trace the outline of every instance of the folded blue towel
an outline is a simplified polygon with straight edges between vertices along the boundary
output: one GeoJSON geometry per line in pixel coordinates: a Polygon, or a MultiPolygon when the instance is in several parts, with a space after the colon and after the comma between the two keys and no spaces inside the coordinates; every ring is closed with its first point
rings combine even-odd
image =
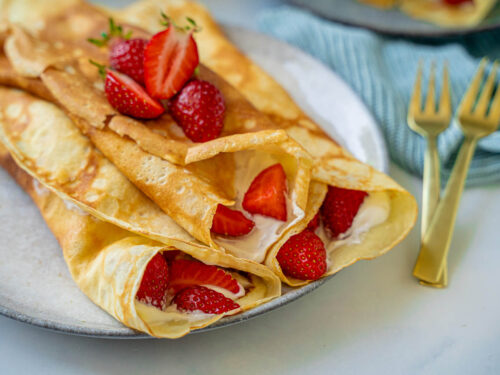
{"type": "MultiPolygon", "coordinates": [[[[388,145],[391,158],[399,165],[414,174],[422,175],[425,144],[423,138],[410,130],[406,124],[407,109],[413,87],[419,59],[428,62],[435,60],[439,69],[447,60],[450,70],[453,110],[457,108],[459,102],[476,70],[479,61],[484,55],[494,59],[500,57],[500,31],[491,31],[462,37],[430,41],[401,39],[379,35],[373,32],[330,22],[293,7],[283,6],[263,12],[259,18],[259,26],[261,30],[300,48],[324,62],[345,80],[360,96],[373,113],[382,129],[388,145]]],[[[468,186],[500,182],[500,132],[497,132],[480,141],[468,175],[468,186]]],[[[443,184],[448,177],[463,137],[456,124],[452,124],[448,130],[440,135],[438,145],[443,166],[442,171],[443,184]]],[[[429,72],[429,65],[423,70],[429,72]]]]}

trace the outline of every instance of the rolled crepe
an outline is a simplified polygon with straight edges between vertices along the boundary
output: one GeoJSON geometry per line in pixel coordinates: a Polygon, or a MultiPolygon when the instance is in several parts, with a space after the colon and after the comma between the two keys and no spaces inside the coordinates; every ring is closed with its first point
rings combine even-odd
{"type": "MultiPolygon", "coordinates": [[[[198,240],[215,248],[222,248],[240,257],[263,262],[271,245],[305,217],[311,165],[310,156],[281,129],[277,129],[269,119],[258,111],[236,90],[207,68],[200,66],[200,78],[210,81],[222,91],[226,102],[226,116],[222,138],[201,144],[195,144],[186,138],[168,114],[157,120],[142,122],[119,114],[109,105],[102,90],[102,81],[94,67],[88,62],[89,57],[105,63],[108,53],[86,42],[88,37],[94,37],[107,27],[107,17],[86,3],[77,3],[46,19],[41,16],[42,26],[30,29],[36,37],[19,25],[11,27],[9,35],[5,39],[4,46],[10,65],[10,73],[0,74],[12,78],[3,82],[24,88],[60,104],[82,133],[86,134],[101,152],[111,161],[141,190],[172,218],[198,240]],[[269,224],[269,220],[256,220],[256,227],[250,235],[253,245],[242,250],[241,243],[249,243],[249,239],[236,237],[229,239],[211,233],[212,221],[219,204],[239,207],[252,177],[276,162],[284,167],[288,182],[288,216],[286,222],[269,224]],[[86,23],[73,33],[61,34],[57,32],[74,26],[75,22],[86,23]]],[[[137,37],[145,34],[136,28],[137,37]]],[[[24,0],[26,7],[32,2],[24,0]]]]}
{"type": "Polygon", "coordinates": [[[341,188],[366,191],[372,196],[360,209],[360,213],[378,212],[386,219],[368,229],[363,233],[356,235],[363,226],[363,220],[355,220],[353,226],[359,226],[347,234],[351,237],[339,240],[326,235],[324,228],[319,228],[317,232],[325,243],[328,257],[328,269],[325,275],[330,275],[362,259],[372,259],[386,253],[404,238],[415,224],[417,213],[417,205],[414,197],[388,176],[354,158],[305,114],[282,87],[269,75],[236,48],[224,34],[210,14],[201,4],[183,0],[142,0],[125,9],[111,12],[115,17],[153,32],[157,32],[161,28],[153,21],[159,8],[179,21],[188,16],[192,18],[202,27],[202,31],[194,35],[198,45],[201,62],[226,80],[237,89],[259,110],[265,114],[276,124],[283,129],[313,157],[314,163],[306,219],[298,224],[276,243],[268,253],[266,264],[274,270],[284,282],[294,286],[302,285],[308,282],[290,278],[283,274],[275,255],[290,236],[301,232],[319,209],[325,196],[327,185],[341,188]]]}
{"type": "MultiPolygon", "coordinates": [[[[0,163],[32,198],[47,224],[61,245],[66,263],[74,280],[82,291],[95,303],[125,325],[129,327],[156,337],[173,338],[181,337],[193,330],[208,326],[224,316],[253,308],[281,294],[279,279],[265,266],[231,256],[200,245],[183,243],[173,238],[171,244],[157,242],[137,235],[94,217],[47,189],[35,179],[19,168],[4,147],[0,144],[0,163]],[[181,248],[183,253],[206,264],[221,266],[231,273],[245,289],[245,294],[234,299],[241,308],[224,314],[211,314],[183,312],[172,306],[162,310],[138,301],[136,297],[147,264],[157,254],[181,248]]],[[[171,221],[172,233],[183,231],[171,221]]]]}

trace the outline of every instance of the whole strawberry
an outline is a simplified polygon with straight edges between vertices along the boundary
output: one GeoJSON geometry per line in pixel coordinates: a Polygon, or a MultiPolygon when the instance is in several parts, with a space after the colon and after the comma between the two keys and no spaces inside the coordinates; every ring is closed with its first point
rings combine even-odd
{"type": "Polygon", "coordinates": [[[317,280],[325,273],[327,268],[326,259],[326,251],[322,240],[310,230],[304,230],[304,231],[289,238],[278,252],[277,259],[281,267],[284,274],[302,280],[317,280]]]}
{"type": "Polygon", "coordinates": [[[121,40],[112,43],[110,48],[109,59],[110,66],[120,72],[127,75],[139,83],[144,84],[144,49],[148,41],[144,39],[136,38],[137,39],[121,40]]]}
{"type": "Polygon", "coordinates": [[[157,253],[150,261],[147,266],[143,275],[139,289],[137,292],[136,297],[139,301],[156,307],[160,309],[163,309],[165,302],[168,284],[168,267],[167,263],[161,254],[157,253]]]}
{"type": "Polygon", "coordinates": [[[203,286],[193,286],[181,290],[175,297],[173,302],[176,304],[178,309],[182,311],[201,311],[208,314],[221,314],[233,310],[239,309],[240,307],[237,303],[218,292],[203,286]]]}
{"type": "Polygon", "coordinates": [[[224,99],[221,93],[215,86],[208,82],[196,79],[187,83],[178,94],[170,103],[169,108],[173,117],[182,128],[187,137],[195,142],[205,142],[217,138],[221,133],[223,126],[225,110],[225,106],[224,99]]]}
{"type": "Polygon", "coordinates": [[[364,191],[352,190],[329,186],[327,194],[321,208],[321,214],[324,226],[328,229],[331,235],[335,237],[347,231],[351,227],[353,220],[365,198],[368,194],[364,191]]]}

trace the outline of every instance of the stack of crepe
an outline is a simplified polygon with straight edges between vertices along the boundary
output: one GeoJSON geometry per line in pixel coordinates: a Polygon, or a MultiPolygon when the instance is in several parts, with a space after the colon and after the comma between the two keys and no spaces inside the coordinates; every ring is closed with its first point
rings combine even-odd
{"type": "Polygon", "coordinates": [[[78,0],[16,0],[1,3],[0,62],[0,163],[30,195],[60,243],[71,274],[82,291],[94,302],[125,325],[154,336],[174,338],[210,324],[224,316],[253,308],[281,295],[281,282],[295,288],[310,282],[287,276],[281,268],[276,255],[290,237],[302,232],[319,211],[329,186],[368,192],[364,217],[377,216],[361,233],[351,233],[341,239],[328,236],[319,228],[328,256],[328,268],[324,276],[331,275],[361,259],[371,259],[385,253],[405,237],[414,224],[417,210],[414,198],[389,177],[358,161],[319,128],[275,81],[231,44],[204,7],[189,1],[145,0],[119,11],[100,9],[78,0]],[[199,77],[215,85],[223,94],[226,106],[223,132],[220,137],[204,143],[192,143],[168,114],[146,122],[118,113],[106,100],[101,79],[89,59],[106,64],[108,51],[86,42],[107,28],[108,18],[112,16],[137,36],[148,37],[163,27],[157,22],[160,9],[179,23],[188,16],[203,28],[195,36],[200,57],[199,77]],[[237,280],[243,292],[229,296],[241,306],[236,310],[220,314],[190,313],[172,308],[160,309],[138,301],[136,297],[146,266],[156,254],[179,250],[183,257],[224,269],[237,280]],[[283,223],[264,217],[255,219],[255,228],[248,235],[230,238],[210,232],[218,205],[241,209],[244,191],[259,172],[276,163],[283,165],[288,185],[286,200],[289,215],[283,223]]]}

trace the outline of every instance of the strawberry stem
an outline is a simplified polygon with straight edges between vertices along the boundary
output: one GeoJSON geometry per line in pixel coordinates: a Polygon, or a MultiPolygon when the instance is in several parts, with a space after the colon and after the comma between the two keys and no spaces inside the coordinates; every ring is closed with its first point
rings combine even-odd
{"type": "Polygon", "coordinates": [[[196,23],[192,18],[188,17],[186,17],[186,19],[188,23],[189,24],[183,27],[176,24],[173,20],[173,19],[168,16],[162,11],[161,14],[162,19],[160,20],[160,24],[168,28],[168,27],[172,26],[176,28],[177,30],[181,31],[194,32],[198,32],[202,30],[202,28],[196,24],[196,23]]]}
{"type": "Polygon", "coordinates": [[[91,43],[99,47],[106,46],[111,39],[115,37],[127,40],[131,38],[132,34],[132,31],[128,31],[128,32],[124,34],[123,27],[120,25],[115,24],[114,19],[110,17],[108,21],[109,25],[109,31],[101,33],[101,39],[91,38],[86,39],[91,43]]]}
{"type": "Polygon", "coordinates": [[[104,79],[105,79],[107,70],[108,68],[104,65],[97,63],[97,62],[90,59],[89,60],[90,63],[98,68],[99,75],[104,79]]]}

